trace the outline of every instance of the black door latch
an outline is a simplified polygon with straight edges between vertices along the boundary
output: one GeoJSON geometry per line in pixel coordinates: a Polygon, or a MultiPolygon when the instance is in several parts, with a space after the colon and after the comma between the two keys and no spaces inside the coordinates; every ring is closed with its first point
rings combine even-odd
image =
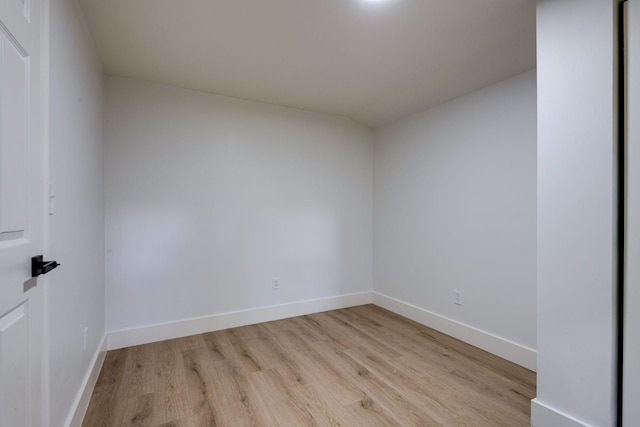
{"type": "Polygon", "coordinates": [[[43,261],[43,255],[38,255],[40,256],[35,256],[31,258],[31,267],[32,277],[36,277],[42,274],[45,274],[52,270],[61,265],[55,261],[43,261]]]}

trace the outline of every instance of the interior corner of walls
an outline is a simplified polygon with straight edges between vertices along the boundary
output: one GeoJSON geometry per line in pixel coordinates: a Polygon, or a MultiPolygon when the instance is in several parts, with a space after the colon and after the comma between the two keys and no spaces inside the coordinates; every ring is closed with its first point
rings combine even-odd
{"type": "Polygon", "coordinates": [[[537,368],[537,354],[536,350],[526,347],[503,338],[461,323],[424,309],[377,292],[372,292],[372,300],[374,304],[450,336],[491,353],[535,372],[537,368]]]}
{"type": "Polygon", "coordinates": [[[531,401],[531,427],[588,427],[588,425],[540,401],[540,400],[536,398],[531,401]]]}
{"type": "Polygon", "coordinates": [[[107,331],[107,349],[111,350],[209,332],[299,316],[326,311],[368,304],[372,302],[371,291],[328,297],[285,304],[224,313],[203,317],[111,331],[107,331]]]}

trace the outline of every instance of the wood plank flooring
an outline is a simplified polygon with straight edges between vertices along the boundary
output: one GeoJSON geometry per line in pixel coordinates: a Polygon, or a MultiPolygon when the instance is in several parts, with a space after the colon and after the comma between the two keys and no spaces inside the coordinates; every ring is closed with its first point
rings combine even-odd
{"type": "Polygon", "coordinates": [[[189,427],[224,426],[530,426],[530,401],[535,395],[535,373],[373,305],[361,306],[198,335],[108,352],[83,424],[87,427],[112,426],[182,426],[189,427]]]}

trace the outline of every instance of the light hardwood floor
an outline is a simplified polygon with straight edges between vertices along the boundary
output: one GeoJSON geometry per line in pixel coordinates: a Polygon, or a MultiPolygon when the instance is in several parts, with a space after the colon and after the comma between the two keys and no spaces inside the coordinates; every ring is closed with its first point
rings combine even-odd
{"type": "Polygon", "coordinates": [[[108,352],[82,426],[194,426],[437,426],[530,426],[530,401],[535,395],[535,373],[373,305],[366,305],[171,340],[108,352]]]}

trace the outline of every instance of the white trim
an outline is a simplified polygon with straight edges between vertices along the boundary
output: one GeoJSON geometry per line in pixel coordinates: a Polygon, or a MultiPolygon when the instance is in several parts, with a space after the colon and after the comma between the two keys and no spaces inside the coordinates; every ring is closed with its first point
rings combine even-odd
{"type": "Polygon", "coordinates": [[[527,368],[536,371],[536,351],[505,339],[433,313],[423,309],[376,292],[358,293],[245,310],[218,314],[209,316],[107,332],[107,349],[111,350],[208,332],[326,311],[372,303],[475,346],[527,368]]]}
{"type": "Polygon", "coordinates": [[[532,400],[531,405],[531,427],[587,427],[588,424],[583,423],[564,413],[541,402],[537,398],[532,400]]]}
{"type": "Polygon", "coordinates": [[[489,352],[531,370],[536,371],[536,360],[537,354],[536,350],[526,347],[503,338],[475,328],[413,305],[376,292],[372,292],[372,302],[376,305],[403,316],[460,340],[489,352]]]}
{"type": "Polygon", "coordinates": [[[103,365],[107,353],[106,342],[106,333],[103,337],[97,350],[93,357],[91,367],[86,374],[83,380],[82,385],[76,397],[72,406],[72,410],[65,425],[71,427],[81,427],[82,423],[90,402],[93,391],[103,365]]]}
{"type": "Polygon", "coordinates": [[[624,275],[625,286],[624,293],[625,302],[623,328],[624,333],[623,340],[624,345],[623,356],[622,425],[631,426],[638,423],[640,419],[640,368],[640,337],[637,332],[640,321],[640,244],[640,174],[640,123],[637,119],[640,109],[640,1],[629,1],[624,3],[625,11],[625,35],[626,89],[627,105],[625,121],[626,127],[626,180],[624,254],[625,258],[624,275]]]}
{"type": "Polygon", "coordinates": [[[309,314],[319,312],[367,304],[371,303],[371,292],[366,292],[303,301],[292,303],[218,314],[205,317],[183,320],[134,328],[111,331],[107,332],[107,349],[111,350],[159,341],[193,335],[208,332],[309,314]]]}

